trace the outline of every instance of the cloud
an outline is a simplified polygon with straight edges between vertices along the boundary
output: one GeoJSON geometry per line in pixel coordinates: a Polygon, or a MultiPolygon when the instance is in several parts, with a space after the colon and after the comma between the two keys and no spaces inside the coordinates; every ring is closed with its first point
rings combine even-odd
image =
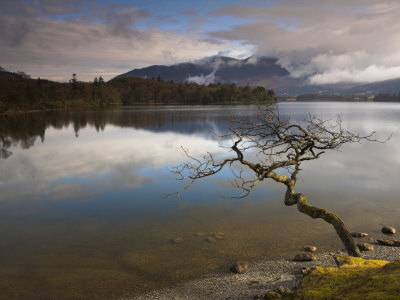
{"type": "Polygon", "coordinates": [[[19,0],[2,0],[0,4],[0,40],[0,65],[11,71],[23,70],[35,77],[39,76],[59,80],[69,80],[69,74],[77,73],[81,80],[90,80],[99,75],[96,70],[105,70],[102,75],[107,79],[132,69],[157,64],[168,64],[193,60],[223,52],[239,57],[252,55],[277,57],[279,64],[288,70],[293,77],[306,77],[312,83],[320,84],[347,81],[368,82],[400,77],[400,55],[398,50],[400,45],[400,3],[396,0],[375,1],[371,0],[334,1],[322,0],[287,0],[262,2],[256,1],[248,2],[244,5],[222,5],[215,3],[210,10],[200,7],[189,8],[183,4],[165,13],[159,10],[135,6],[130,2],[86,0],[82,1],[40,0],[25,1],[19,0]]]}
{"type": "Polygon", "coordinates": [[[217,70],[218,69],[214,69],[210,74],[206,75],[195,76],[189,77],[185,80],[188,82],[192,82],[194,83],[208,85],[215,82],[215,74],[217,70]]]}
{"type": "Polygon", "coordinates": [[[281,65],[289,70],[292,76],[296,77],[307,76],[312,83],[334,83],[344,81],[368,82],[400,77],[400,54],[398,50],[400,45],[400,23],[396,20],[400,19],[400,4],[396,1],[382,1],[378,4],[374,1],[320,1],[302,0],[295,3],[288,1],[279,1],[267,7],[230,5],[221,7],[209,13],[215,17],[228,16],[245,19],[239,24],[228,29],[209,32],[210,38],[214,38],[251,44],[257,47],[256,55],[277,56],[281,65]]]}
{"type": "Polygon", "coordinates": [[[3,30],[0,31],[0,65],[11,71],[23,71],[35,77],[40,77],[63,81],[67,81],[72,73],[78,73],[78,80],[91,80],[96,76],[100,75],[96,70],[106,70],[101,74],[106,80],[134,68],[139,68],[154,64],[174,63],[196,59],[218,53],[222,49],[241,49],[229,42],[217,44],[202,40],[205,36],[195,32],[190,32],[171,30],[163,30],[156,26],[144,26],[142,22],[149,22],[159,18],[152,12],[125,4],[107,4],[97,1],[51,1],[39,0],[30,2],[6,0],[0,3],[0,25],[3,30]]]}
{"type": "Polygon", "coordinates": [[[30,31],[30,27],[26,21],[19,21],[8,18],[0,18],[0,28],[2,29],[0,32],[0,38],[3,43],[8,44],[12,48],[16,47],[21,46],[28,36],[30,31]]]}

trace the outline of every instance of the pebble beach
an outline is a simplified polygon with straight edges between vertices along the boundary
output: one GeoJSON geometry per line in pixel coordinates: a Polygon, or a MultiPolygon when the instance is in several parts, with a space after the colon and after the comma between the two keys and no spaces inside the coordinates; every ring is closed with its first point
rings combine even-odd
{"type": "MultiPolygon", "coordinates": [[[[302,278],[302,268],[316,266],[336,266],[334,255],[347,255],[342,249],[337,251],[326,253],[315,253],[316,261],[296,262],[292,258],[270,261],[259,261],[249,262],[248,268],[241,274],[236,274],[229,271],[229,266],[227,266],[226,271],[207,275],[200,278],[176,285],[172,287],[151,291],[130,299],[140,300],[157,299],[157,300],[186,299],[251,299],[255,299],[255,297],[264,295],[267,291],[279,288],[287,288],[291,290],[296,289],[302,278]]],[[[363,253],[363,259],[375,259],[393,261],[400,259],[400,247],[385,246],[372,242],[375,250],[363,253]]]]}

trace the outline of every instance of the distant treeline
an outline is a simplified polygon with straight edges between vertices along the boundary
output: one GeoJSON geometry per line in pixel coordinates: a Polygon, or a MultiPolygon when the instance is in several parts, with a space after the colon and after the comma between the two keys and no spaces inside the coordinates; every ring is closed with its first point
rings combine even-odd
{"type": "Polygon", "coordinates": [[[374,101],[381,102],[400,102],[400,93],[394,94],[383,93],[375,96],[374,101]]]}
{"type": "Polygon", "coordinates": [[[275,100],[274,90],[267,90],[263,87],[238,86],[235,84],[221,84],[221,83],[205,85],[201,85],[194,83],[175,83],[172,81],[165,82],[159,78],[153,79],[133,78],[125,77],[116,79],[110,81],[109,84],[118,90],[122,103],[126,105],[135,104],[176,104],[183,104],[187,103],[202,104],[244,103],[266,102],[275,100]]]}
{"type": "Polygon", "coordinates": [[[394,94],[385,93],[381,93],[373,97],[368,97],[364,95],[334,95],[326,94],[328,95],[320,94],[308,94],[300,95],[295,98],[285,97],[284,99],[280,98],[284,101],[292,100],[301,101],[347,101],[358,102],[363,101],[386,102],[400,102],[400,93],[394,94]]]}
{"type": "Polygon", "coordinates": [[[305,95],[300,95],[296,97],[296,101],[351,101],[356,102],[363,101],[367,101],[369,100],[367,96],[363,95],[332,95],[328,94],[324,95],[325,94],[303,94],[305,95]]]}
{"type": "Polygon", "coordinates": [[[221,84],[199,85],[195,83],[182,83],[166,82],[161,79],[125,78],[116,79],[106,82],[100,77],[95,79],[91,82],[80,82],[75,73],[67,84],[40,79],[32,79],[24,73],[0,72],[0,112],[17,110],[54,109],[59,109],[73,107],[121,105],[146,104],[209,104],[266,102],[275,100],[274,90],[267,90],[263,87],[237,86],[233,84],[221,84]]]}
{"type": "Polygon", "coordinates": [[[31,79],[30,76],[22,72],[16,73],[4,72],[0,72],[0,112],[11,110],[32,110],[53,109],[83,106],[93,106],[120,105],[119,95],[115,89],[108,86],[101,77],[96,79],[92,82],[84,82],[78,81],[75,73],[67,84],[40,79],[31,79]]]}

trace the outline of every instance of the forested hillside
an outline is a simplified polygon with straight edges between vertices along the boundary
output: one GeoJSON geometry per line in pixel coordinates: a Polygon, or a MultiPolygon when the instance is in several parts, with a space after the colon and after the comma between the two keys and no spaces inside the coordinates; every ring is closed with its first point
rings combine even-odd
{"type": "Polygon", "coordinates": [[[210,104],[233,103],[247,103],[273,101],[275,99],[273,90],[267,90],[262,87],[239,87],[234,84],[221,84],[199,85],[195,83],[182,83],[166,82],[160,79],[124,78],[116,79],[106,82],[100,77],[95,79],[91,82],[80,82],[75,73],[67,84],[40,79],[32,79],[23,72],[13,73],[1,71],[0,76],[0,112],[20,110],[32,110],[61,109],[73,107],[95,107],[115,105],[154,104],[210,104]]]}
{"type": "Polygon", "coordinates": [[[234,84],[217,84],[201,85],[194,83],[175,83],[171,81],[167,82],[160,79],[154,79],[132,78],[125,77],[111,80],[109,84],[119,92],[122,103],[126,105],[137,104],[212,104],[235,103],[245,103],[266,102],[274,100],[274,91],[266,89],[262,87],[238,86],[234,84]]]}

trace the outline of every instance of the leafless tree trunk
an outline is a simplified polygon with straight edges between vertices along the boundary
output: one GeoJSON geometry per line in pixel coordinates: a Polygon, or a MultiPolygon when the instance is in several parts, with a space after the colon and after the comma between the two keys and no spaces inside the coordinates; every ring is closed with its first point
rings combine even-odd
{"type": "Polygon", "coordinates": [[[225,167],[229,167],[235,177],[234,186],[245,192],[239,198],[247,196],[259,182],[269,178],[285,185],[287,189],[285,195],[284,203],[289,206],[296,205],[299,211],[313,218],[321,218],[333,226],[349,254],[353,256],[362,256],[353,238],[350,234],[342,220],[336,215],[324,209],[315,207],[307,203],[307,197],[300,193],[295,193],[296,180],[302,163],[311,160],[317,159],[328,150],[337,150],[347,143],[359,143],[363,141],[378,141],[373,137],[375,132],[365,136],[347,131],[342,128],[342,122],[339,115],[335,122],[315,118],[310,115],[308,119],[300,123],[288,119],[282,120],[275,105],[257,109],[254,120],[231,120],[230,134],[222,137],[228,137],[232,140],[232,144],[229,148],[229,153],[234,153],[222,159],[215,159],[212,153],[208,153],[199,159],[190,155],[188,151],[184,150],[190,161],[183,163],[174,170],[179,180],[189,180],[188,185],[177,194],[191,186],[196,180],[216,174],[225,167]],[[233,163],[238,163],[245,168],[238,171],[233,167],[233,163]],[[290,176],[279,175],[278,171],[284,168],[290,176]],[[256,158],[250,158],[250,154],[256,152],[256,158]],[[248,175],[249,171],[253,176],[248,175]]]}

